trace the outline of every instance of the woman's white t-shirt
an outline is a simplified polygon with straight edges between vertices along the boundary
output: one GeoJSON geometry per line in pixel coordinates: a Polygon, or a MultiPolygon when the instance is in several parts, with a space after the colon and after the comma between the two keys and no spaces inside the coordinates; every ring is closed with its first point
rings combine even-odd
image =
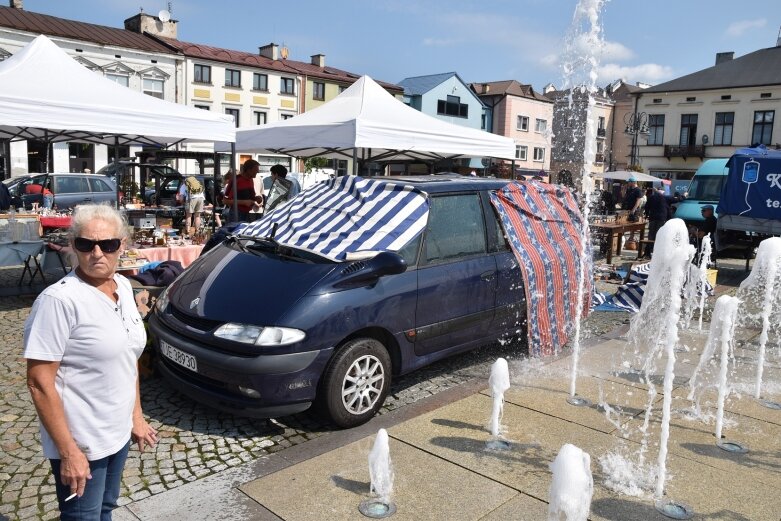
{"type": "MultiPolygon", "coordinates": [[[[137,363],[146,343],[146,333],[128,279],[116,274],[118,303],[79,278],[74,270],[58,282],[45,289],[36,300],[25,324],[23,357],[28,359],[60,362],[55,379],[55,387],[62,400],[67,423],[74,440],[90,462],[117,453],[129,440],[132,427],[132,415],[136,397],[137,363]]],[[[44,457],[52,459],[60,459],[57,448],[41,422],[40,428],[44,457]]]]}

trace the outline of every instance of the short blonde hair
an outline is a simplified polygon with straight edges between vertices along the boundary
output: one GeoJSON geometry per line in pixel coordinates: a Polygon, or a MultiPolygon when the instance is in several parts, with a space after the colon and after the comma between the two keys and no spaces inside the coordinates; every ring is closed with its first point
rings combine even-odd
{"type": "Polygon", "coordinates": [[[114,225],[118,233],[115,238],[124,239],[128,236],[126,219],[118,210],[106,204],[88,204],[86,205],[78,205],[74,211],[69,232],[69,237],[72,243],[74,238],[79,237],[82,230],[88,222],[98,219],[114,225]]]}

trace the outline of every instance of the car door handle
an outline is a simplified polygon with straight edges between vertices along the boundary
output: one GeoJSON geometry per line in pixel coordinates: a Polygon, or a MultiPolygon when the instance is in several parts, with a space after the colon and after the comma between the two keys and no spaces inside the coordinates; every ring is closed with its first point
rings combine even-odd
{"type": "Polygon", "coordinates": [[[488,282],[492,280],[493,280],[495,271],[488,271],[483,273],[480,276],[481,280],[488,282]]]}

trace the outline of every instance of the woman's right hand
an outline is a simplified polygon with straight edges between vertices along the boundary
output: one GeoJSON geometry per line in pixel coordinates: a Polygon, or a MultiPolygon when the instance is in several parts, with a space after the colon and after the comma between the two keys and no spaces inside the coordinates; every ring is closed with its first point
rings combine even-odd
{"type": "Polygon", "coordinates": [[[70,487],[70,494],[76,493],[80,498],[84,493],[87,480],[92,478],[88,460],[81,450],[77,450],[73,454],[61,459],[60,471],[62,483],[70,487]]]}

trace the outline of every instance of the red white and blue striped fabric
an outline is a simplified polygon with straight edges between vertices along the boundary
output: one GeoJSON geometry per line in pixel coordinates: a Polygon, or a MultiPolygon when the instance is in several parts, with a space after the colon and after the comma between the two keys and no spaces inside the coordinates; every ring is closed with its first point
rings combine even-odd
{"type": "Polygon", "coordinates": [[[334,260],[343,260],[347,254],[365,251],[397,251],[422,232],[428,219],[429,203],[427,194],[412,186],[400,183],[366,179],[355,176],[344,176],[314,185],[286,204],[276,209],[259,220],[237,229],[234,233],[241,236],[268,237],[276,223],[277,229],[274,237],[279,243],[315,252],[334,260]]]}
{"type": "MultiPolygon", "coordinates": [[[[525,285],[527,308],[529,351],[530,355],[545,356],[557,353],[566,343],[570,332],[574,325],[578,289],[579,265],[583,248],[583,219],[573,194],[566,187],[533,181],[517,181],[509,184],[501,190],[491,194],[491,201],[497,210],[514,253],[520,264],[525,285]]],[[[589,244],[586,239],[585,246],[585,286],[583,294],[583,317],[587,315],[590,307],[592,266],[589,244]]]]}

